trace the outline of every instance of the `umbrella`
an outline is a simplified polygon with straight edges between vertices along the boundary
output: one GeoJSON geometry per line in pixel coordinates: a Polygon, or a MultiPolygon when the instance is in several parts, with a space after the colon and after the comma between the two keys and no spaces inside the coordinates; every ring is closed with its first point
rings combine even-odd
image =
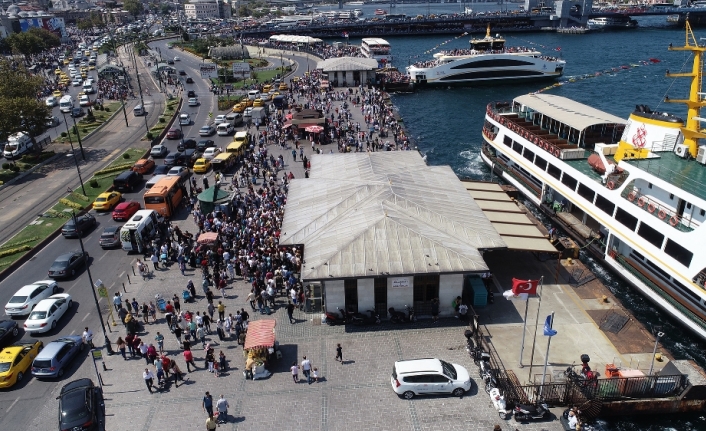
{"type": "Polygon", "coordinates": [[[292,125],[292,123],[285,123],[282,127],[282,129],[287,129],[291,127],[292,125]]]}
{"type": "Polygon", "coordinates": [[[314,133],[319,133],[323,131],[323,126],[313,125],[305,128],[306,133],[307,132],[314,133]]]}
{"type": "Polygon", "coordinates": [[[291,113],[289,113],[285,115],[285,119],[287,120],[291,120],[293,116],[293,114],[291,113]]]}

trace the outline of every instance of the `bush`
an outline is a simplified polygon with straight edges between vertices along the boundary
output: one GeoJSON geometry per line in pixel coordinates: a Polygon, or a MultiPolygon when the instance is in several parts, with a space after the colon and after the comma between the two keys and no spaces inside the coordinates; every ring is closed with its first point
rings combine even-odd
{"type": "Polygon", "coordinates": [[[163,117],[160,117],[159,120],[160,123],[165,123],[166,121],[167,120],[163,117]]]}
{"type": "Polygon", "coordinates": [[[74,125],[71,130],[71,133],[75,135],[79,134],[78,133],[78,131],[77,126],[74,125]]]}
{"type": "Polygon", "coordinates": [[[32,247],[28,245],[25,245],[18,247],[1,251],[0,252],[0,258],[12,255],[18,253],[30,250],[32,247]]]}
{"type": "Polygon", "coordinates": [[[83,205],[69,200],[64,198],[60,199],[58,202],[68,207],[80,210],[83,210],[84,206],[83,205]]]}
{"type": "Polygon", "coordinates": [[[61,132],[60,136],[63,138],[66,138],[68,136],[67,133],[68,132],[61,132]]]}
{"type": "Polygon", "coordinates": [[[99,184],[97,180],[95,179],[91,179],[89,182],[89,187],[94,188],[98,188],[99,186],[99,184]]]}
{"type": "Polygon", "coordinates": [[[145,137],[146,137],[147,140],[152,140],[153,138],[153,134],[150,132],[148,132],[145,137]]]}
{"type": "Polygon", "coordinates": [[[83,128],[82,131],[82,132],[84,135],[88,133],[88,129],[87,128],[83,128]]]}
{"type": "Polygon", "coordinates": [[[130,154],[126,152],[127,153],[123,153],[122,157],[124,158],[122,159],[130,159],[131,157],[131,155],[130,154]]]}
{"type": "Polygon", "coordinates": [[[106,107],[104,109],[105,112],[110,112],[110,108],[106,107]]]}
{"type": "Polygon", "coordinates": [[[10,164],[8,163],[3,163],[2,165],[2,169],[8,170],[10,168],[10,164]]]}
{"type": "Polygon", "coordinates": [[[114,172],[123,171],[131,168],[133,164],[131,163],[126,163],[124,164],[118,165],[107,168],[94,172],[94,175],[99,177],[105,174],[114,173],[114,172]]]}
{"type": "Polygon", "coordinates": [[[20,168],[17,164],[14,164],[10,165],[10,170],[12,170],[14,172],[19,172],[20,168]]]}

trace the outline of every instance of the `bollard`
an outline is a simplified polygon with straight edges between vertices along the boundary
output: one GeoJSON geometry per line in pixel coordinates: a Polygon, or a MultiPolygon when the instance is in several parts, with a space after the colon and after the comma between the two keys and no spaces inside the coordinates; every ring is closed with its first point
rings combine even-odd
{"type": "Polygon", "coordinates": [[[129,274],[127,274],[128,282],[130,284],[131,284],[131,280],[130,279],[129,274]]]}
{"type": "Polygon", "coordinates": [[[126,288],[124,282],[122,284],[125,294],[126,292],[126,288]]]}
{"type": "Polygon", "coordinates": [[[106,371],[107,371],[107,367],[104,361],[102,361],[103,370],[106,371]]]}

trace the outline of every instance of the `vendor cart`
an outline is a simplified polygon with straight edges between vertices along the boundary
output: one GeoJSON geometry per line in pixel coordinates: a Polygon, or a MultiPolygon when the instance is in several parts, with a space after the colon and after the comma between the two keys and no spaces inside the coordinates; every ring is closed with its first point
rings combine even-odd
{"type": "Polygon", "coordinates": [[[268,378],[271,374],[266,368],[272,359],[277,357],[278,346],[275,340],[275,329],[276,321],[272,319],[263,319],[250,322],[247,329],[244,346],[245,367],[244,374],[245,378],[254,380],[268,378]]]}

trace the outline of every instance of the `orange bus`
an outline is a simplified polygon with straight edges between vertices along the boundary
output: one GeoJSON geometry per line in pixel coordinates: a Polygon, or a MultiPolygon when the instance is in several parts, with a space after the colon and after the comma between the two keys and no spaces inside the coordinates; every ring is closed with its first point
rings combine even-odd
{"type": "Polygon", "coordinates": [[[154,210],[164,217],[171,217],[178,207],[183,197],[183,186],[179,176],[167,176],[159,181],[144,194],[144,208],[154,210]]]}

